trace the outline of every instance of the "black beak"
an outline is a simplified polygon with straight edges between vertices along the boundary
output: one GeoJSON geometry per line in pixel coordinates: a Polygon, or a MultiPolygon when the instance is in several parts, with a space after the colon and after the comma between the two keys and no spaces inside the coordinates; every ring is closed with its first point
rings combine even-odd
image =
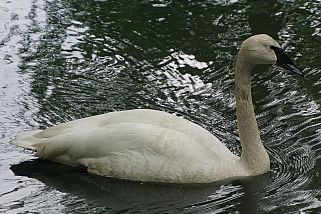
{"type": "Polygon", "coordinates": [[[280,66],[287,70],[291,71],[302,76],[304,76],[304,74],[294,63],[287,55],[284,51],[283,49],[273,46],[269,47],[274,51],[277,57],[277,60],[276,65],[280,66]]]}

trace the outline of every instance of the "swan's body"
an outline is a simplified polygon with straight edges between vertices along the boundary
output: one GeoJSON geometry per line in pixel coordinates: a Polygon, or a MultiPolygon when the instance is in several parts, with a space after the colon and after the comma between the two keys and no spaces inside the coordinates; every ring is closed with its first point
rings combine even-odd
{"type": "Polygon", "coordinates": [[[253,109],[250,86],[250,73],[255,64],[274,64],[280,62],[276,52],[263,49],[264,44],[279,48],[278,44],[270,37],[266,35],[258,35],[249,38],[243,43],[239,53],[236,65],[236,105],[238,124],[242,149],[241,158],[231,152],[213,135],[201,127],[189,121],[171,114],[159,111],[145,109],[114,112],[73,121],[65,123],[43,130],[32,131],[20,134],[12,143],[26,148],[36,150],[39,157],[72,166],[81,165],[87,166],[88,172],[105,176],[144,181],[176,183],[200,183],[211,182],[220,180],[261,174],[267,172],[270,166],[269,157],[261,141],[253,109]]]}
{"type": "MultiPolygon", "coordinates": [[[[17,144],[24,145],[24,140],[28,146],[29,142],[33,142],[31,149],[36,149],[39,157],[70,165],[83,165],[87,167],[89,172],[101,175],[137,180],[146,180],[166,182],[210,182],[214,180],[221,179],[227,174],[231,176],[236,176],[242,168],[238,167],[236,172],[233,167],[238,163],[239,158],[231,153],[219,140],[206,130],[195,124],[184,119],[168,113],[154,110],[142,109],[116,112],[105,114],[69,122],[40,131],[32,131],[30,137],[17,138],[17,144]]],[[[241,175],[248,175],[244,171],[241,175]]]]}

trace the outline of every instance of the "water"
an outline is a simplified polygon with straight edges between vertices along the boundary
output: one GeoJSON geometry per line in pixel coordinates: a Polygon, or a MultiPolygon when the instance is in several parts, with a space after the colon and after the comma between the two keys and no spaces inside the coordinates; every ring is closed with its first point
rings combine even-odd
{"type": "Polygon", "coordinates": [[[1,67],[0,90],[0,171],[0,213],[177,213],[220,213],[224,212],[241,213],[290,213],[297,212],[310,213],[321,212],[321,152],[321,115],[320,111],[321,97],[321,53],[321,2],[317,0],[301,1],[245,1],[229,0],[186,1],[154,0],[133,1],[33,0],[15,1],[7,0],[0,3],[0,63],[1,67]],[[32,152],[7,144],[20,131],[48,127],[55,124],[111,111],[138,108],[150,108],[162,110],[180,115],[202,126],[217,136],[236,154],[240,154],[240,146],[236,128],[235,105],[233,91],[233,75],[234,59],[241,41],[251,34],[268,33],[279,41],[300,67],[305,68],[306,78],[291,75],[279,68],[259,66],[253,74],[253,96],[257,117],[263,140],[271,157],[271,171],[264,175],[242,181],[192,186],[162,185],[138,183],[104,178],[87,174],[83,169],[75,169],[44,161],[37,160],[32,152]]]}

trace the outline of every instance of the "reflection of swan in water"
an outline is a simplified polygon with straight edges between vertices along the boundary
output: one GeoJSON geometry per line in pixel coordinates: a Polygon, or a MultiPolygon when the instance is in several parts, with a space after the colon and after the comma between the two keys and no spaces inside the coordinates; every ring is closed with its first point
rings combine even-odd
{"type": "Polygon", "coordinates": [[[51,162],[37,159],[38,160],[27,161],[11,166],[11,170],[18,176],[26,176],[31,178],[35,178],[42,182],[47,186],[51,187],[61,192],[67,193],[77,197],[79,200],[84,199],[88,202],[107,207],[115,211],[126,210],[138,210],[144,208],[144,210],[155,209],[159,211],[179,211],[185,209],[195,210],[196,211],[205,207],[212,210],[230,208],[233,210],[237,209],[243,213],[250,213],[246,211],[254,211],[258,209],[258,202],[261,198],[266,184],[270,182],[269,176],[265,175],[254,177],[236,182],[235,185],[230,184],[225,186],[220,183],[216,183],[196,185],[179,185],[165,184],[143,183],[109,178],[88,174],[84,168],[74,168],[51,162]]]}
{"type": "Polygon", "coordinates": [[[252,100],[250,78],[253,67],[257,64],[276,64],[301,75],[302,73],[282,50],[277,42],[267,35],[256,35],[245,40],[242,44],[236,61],[235,76],[236,111],[242,149],[241,157],[236,156],[221,143],[218,139],[205,129],[191,122],[168,113],[154,110],[140,109],[109,113],[64,123],[44,130],[37,130],[20,134],[11,143],[37,151],[38,156],[71,166],[81,165],[86,166],[88,171],[95,174],[132,180],[172,183],[203,183],[240,177],[254,176],[265,173],[270,169],[270,162],[269,157],[260,139],[260,133],[257,126],[252,100]]]}

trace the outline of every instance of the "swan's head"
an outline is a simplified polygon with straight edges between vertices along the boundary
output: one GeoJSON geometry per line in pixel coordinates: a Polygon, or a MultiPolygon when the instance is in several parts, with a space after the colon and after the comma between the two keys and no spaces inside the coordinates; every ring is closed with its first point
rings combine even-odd
{"type": "Polygon", "coordinates": [[[247,62],[254,65],[259,64],[275,64],[300,75],[303,75],[303,73],[286,54],[279,44],[275,40],[269,36],[265,34],[255,35],[250,37],[243,42],[241,46],[240,53],[247,62]]]}

